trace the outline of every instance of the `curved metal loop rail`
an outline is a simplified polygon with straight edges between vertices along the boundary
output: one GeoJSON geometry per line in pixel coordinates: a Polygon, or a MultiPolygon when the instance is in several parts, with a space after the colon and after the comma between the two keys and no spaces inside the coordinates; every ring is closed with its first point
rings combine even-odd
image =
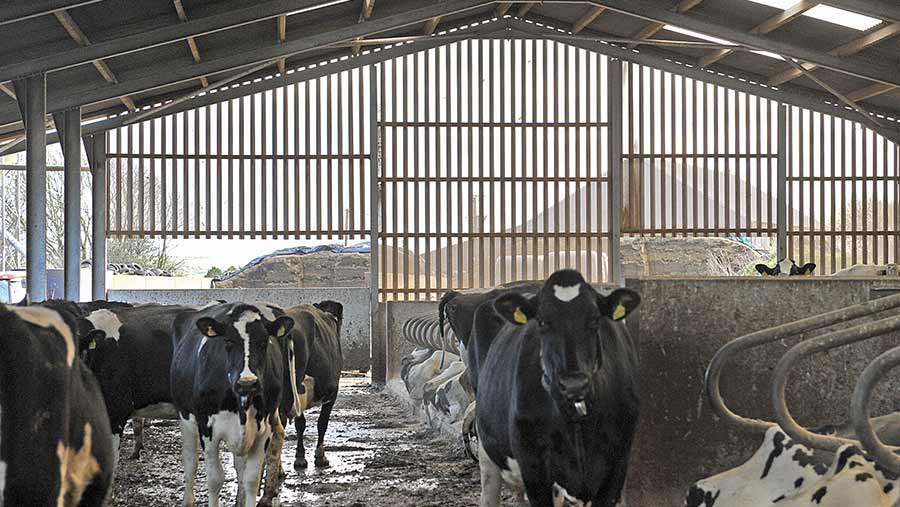
{"type": "Polygon", "coordinates": [[[878,437],[869,416],[869,409],[874,388],[884,375],[900,364],[900,347],[896,347],[880,355],[869,364],[858,379],[851,401],[850,414],[853,427],[860,439],[865,450],[872,454],[876,462],[895,473],[900,473],[900,457],[893,453],[899,449],[885,445],[878,437]]]}
{"type": "Polygon", "coordinates": [[[428,315],[413,317],[404,322],[402,329],[402,335],[404,339],[416,345],[429,348],[433,350],[445,350],[454,354],[459,354],[456,342],[457,341],[449,324],[445,324],[445,330],[446,342],[441,337],[439,331],[439,323],[436,316],[428,315]]]}
{"type": "Polygon", "coordinates": [[[714,411],[727,422],[739,428],[750,431],[765,430],[777,423],[742,416],[735,413],[727,406],[721,394],[720,385],[721,376],[725,368],[735,355],[741,352],[805,332],[821,329],[837,323],[845,322],[900,307],[900,294],[898,294],[847,307],[745,335],[731,341],[718,350],[708,366],[705,377],[707,396],[714,411]]]}
{"type": "Polygon", "coordinates": [[[806,446],[835,452],[840,446],[848,444],[860,445],[860,441],[834,436],[828,436],[811,432],[797,423],[787,406],[786,397],[786,388],[791,370],[801,359],[836,348],[884,335],[900,329],[900,315],[880,320],[863,323],[851,328],[834,332],[806,340],[792,347],[778,362],[772,378],[772,399],[777,421],[783,431],[795,440],[806,446]]]}

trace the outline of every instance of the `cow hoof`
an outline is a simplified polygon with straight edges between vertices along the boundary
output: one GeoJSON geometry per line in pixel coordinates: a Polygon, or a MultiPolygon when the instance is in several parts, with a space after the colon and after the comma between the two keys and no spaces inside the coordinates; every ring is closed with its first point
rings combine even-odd
{"type": "Polygon", "coordinates": [[[301,471],[305,470],[309,466],[307,461],[304,457],[303,459],[299,459],[295,460],[294,465],[295,472],[296,471],[301,471]]]}
{"type": "Polygon", "coordinates": [[[329,462],[325,456],[317,456],[314,461],[315,467],[318,468],[325,468],[330,467],[330,463],[329,462]]]}

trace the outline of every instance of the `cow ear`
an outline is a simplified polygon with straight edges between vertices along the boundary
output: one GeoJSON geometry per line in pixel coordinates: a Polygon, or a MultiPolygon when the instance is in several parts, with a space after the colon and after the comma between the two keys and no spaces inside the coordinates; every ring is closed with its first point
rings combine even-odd
{"type": "Polygon", "coordinates": [[[294,326],[294,320],[290,317],[286,316],[282,316],[277,318],[274,322],[268,324],[269,335],[281,338],[288,334],[294,326]]]}
{"type": "Polygon", "coordinates": [[[627,289],[617,289],[608,296],[604,297],[598,294],[598,305],[605,314],[613,320],[616,321],[623,319],[635,309],[640,304],[640,296],[634,291],[627,289]]]}
{"type": "Polygon", "coordinates": [[[799,268],[799,274],[802,276],[808,276],[812,275],[816,267],[816,264],[811,262],[805,264],[799,268]]]}
{"type": "Polygon", "coordinates": [[[94,329],[82,336],[79,343],[80,352],[83,352],[87,350],[93,350],[97,348],[99,344],[103,342],[106,338],[106,333],[102,330],[94,329]]]}
{"type": "Polygon", "coordinates": [[[534,299],[528,300],[521,295],[516,293],[508,293],[497,298],[494,302],[494,308],[496,313],[512,324],[519,325],[523,325],[536,315],[536,307],[534,304],[534,299]]]}
{"type": "Polygon", "coordinates": [[[314,306],[320,310],[329,313],[335,317],[338,321],[342,321],[343,312],[343,308],[342,304],[335,301],[325,300],[325,301],[314,303],[314,306]]]}
{"type": "Polygon", "coordinates": [[[756,263],[755,268],[758,273],[763,276],[769,276],[770,274],[770,268],[764,264],[757,264],[756,263]]]}
{"type": "Polygon", "coordinates": [[[222,326],[214,319],[207,317],[202,318],[198,319],[196,324],[198,328],[203,335],[207,337],[215,337],[223,334],[221,328],[222,326]]]}

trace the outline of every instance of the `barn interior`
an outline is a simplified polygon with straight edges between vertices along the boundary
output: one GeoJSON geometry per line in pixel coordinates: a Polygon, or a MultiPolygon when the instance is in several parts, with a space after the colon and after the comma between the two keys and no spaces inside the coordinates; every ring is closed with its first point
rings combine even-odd
{"type": "MultiPolygon", "coordinates": [[[[4,253],[18,257],[30,301],[99,299],[137,304],[203,305],[211,301],[265,301],[284,308],[330,299],[343,303],[342,343],[345,374],[329,444],[332,468],[288,475],[279,497],[280,505],[477,505],[480,470],[459,445],[470,403],[438,406],[427,380],[465,375],[467,353],[437,304],[450,291],[483,291],[524,280],[544,280],[562,268],[576,269],[603,294],[622,286],[641,295],[641,305],[624,322],[640,353],[641,414],[624,493],[628,505],[643,507],[689,503],[692,484],[748,462],[773,426],[808,448],[833,453],[851,442],[882,468],[899,473],[891,416],[895,416],[900,308],[900,5],[891,0],[258,0],[16,0],[0,6],[0,164],[4,253]],[[216,279],[210,288],[111,288],[107,245],[134,238],[164,240],[274,241],[329,248],[275,253],[216,279]],[[760,276],[754,265],[778,266],[815,264],[812,276],[760,276]],[[54,174],[63,174],[62,205],[47,191],[54,174]],[[439,358],[429,376],[411,380],[410,370],[439,358]],[[55,234],[62,238],[59,267],[47,252],[55,234]],[[9,175],[21,175],[23,187],[7,200],[9,175]],[[48,163],[49,148],[62,151],[62,165],[48,163]],[[48,285],[48,273],[58,266],[62,281],[48,285]]],[[[152,424],[143,459],[121,459],[111,506],[168,505],[181,501],[180,445],[174,422],[152,424]]]]}

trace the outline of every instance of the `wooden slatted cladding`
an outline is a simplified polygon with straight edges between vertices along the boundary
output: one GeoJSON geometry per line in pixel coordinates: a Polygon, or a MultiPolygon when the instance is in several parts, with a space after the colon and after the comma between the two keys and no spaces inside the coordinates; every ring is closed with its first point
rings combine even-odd
{"type": "Polygon", "coordinates": [[[109,135],[110,236],[366,239],[372,230],[372,181],[377,181],[377,278],[380,300],[433,300],[450,288],[490,287],[516,280],[542,278],[563,267],[579,268],[591,282],[609,282],[611,220],[621,220],[623,236],[768,238],[774,245],[780,231],[786,238],[788,254],[799,262],[816,261],[821,275],[853,264],[899,262],[900,158],[896,146],[856,123],[602,55],[549,40],[490,38],[454,41],[380,63],[373,98],[368,66],[118,129],[109,135]],[[611,209],[611,162],[610,137],[621,129],[622,209],[611,209]],[[622,89],[611,93],[609,66],[622,66],[622,89]],[[622,116],[615,125],[606,110],[620,95],[622,116]],[[781,208],[788,210],[782,224],[776,219],[781,208]],[[370,159],[379,163],[373,176],[370,159]]]}
{"type": "Polygon", "coordinates": [[[608,184],[606,91],[607,57],[547,40],[465,40],[387,62],[382,77],[382,158],[381,275],[382,299],[434,299],[450,288],[489,287],[515,280],[544,278],[561,267],[577,267],[592,281],[605,281],[608,262],[608,184]]]}
{"type": "Polygon", "coordinates": [[[623,233],[627,235],[689,236],[776,236],[777,167],[776,102],[636,64],[625,64],[623,173],[625,180],[623,233]]]}
{"type": "Polygon", "coordinates": [[[198,238],[203,237],[341,239],[361,239],[369,237],[369,143],[368,68],[352,70],[120,128],[110,133],[108,154],[110,201],[108,223],[109,237],[132,237],[136,236],[198,238]]]}
{"type": "Polygon", "coordinates": [[[900,156],[897,146],[861,124],[795,107],[789,107],[787,118],[789,136],[788,141],[787,201],[789,210],[787,227],[789,255],[799,260],[817,263],[819,273],[831,273],[856,264],[884,264],[900,262],[900,156]]]}

